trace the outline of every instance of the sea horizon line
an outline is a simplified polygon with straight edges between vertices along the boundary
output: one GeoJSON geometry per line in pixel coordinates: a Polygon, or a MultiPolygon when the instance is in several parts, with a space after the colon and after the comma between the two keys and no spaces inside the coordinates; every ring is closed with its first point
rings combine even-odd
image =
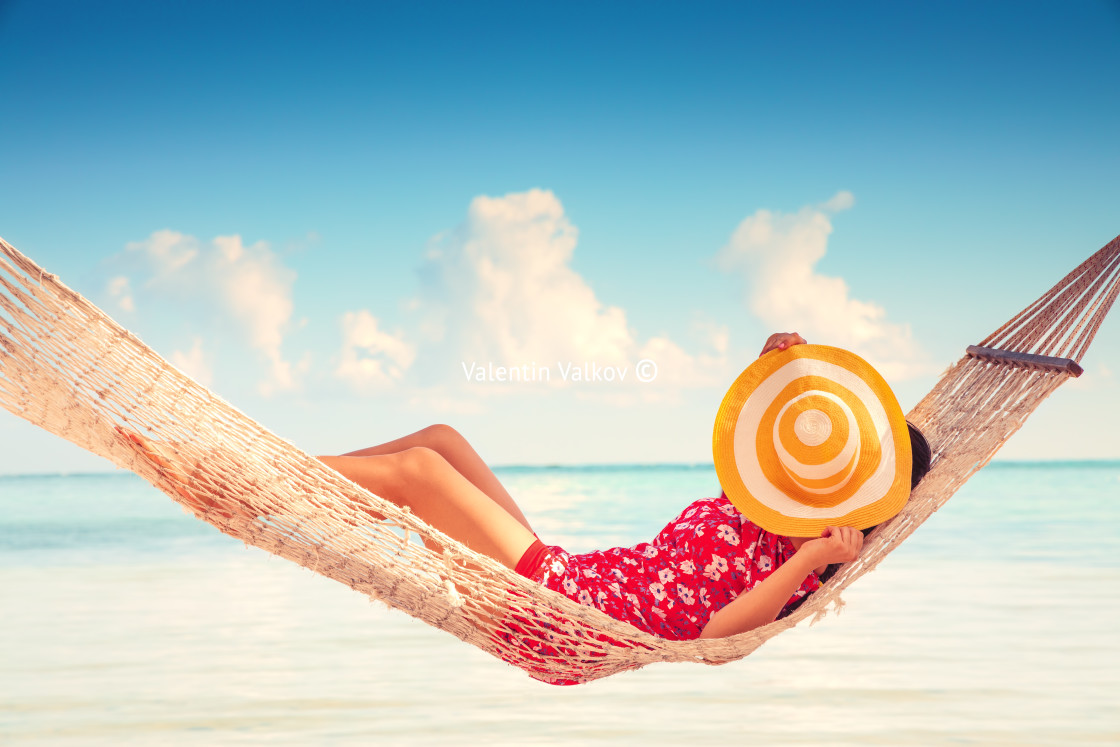
{"type": "MultiPolygon", "coordinates": [[[[506,464],[492,465],[493,471],[512,473],[542,471],[598,471],[609,472],[635,470],[707,470],[714,471],[714,462],[613,462],[579,463],[506,464]]],[[[1101,468],[1120,467],[1120,458],[1100,458],[1096,459],[1010,459],[994,460],[984,468],[1101,468]]],[[[101,471],[0,473],[0,481],[9,479],[117,477],[139,476],[132,472],[122,469],[106,469],[101,471]]]]}

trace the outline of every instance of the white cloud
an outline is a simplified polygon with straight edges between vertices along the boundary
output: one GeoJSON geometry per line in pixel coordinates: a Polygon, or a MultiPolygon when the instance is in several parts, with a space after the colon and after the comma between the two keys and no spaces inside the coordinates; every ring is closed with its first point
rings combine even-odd
{"type": "Polygon", "coordinates": [[[368,311],[363,310],[355,312],[348,312],[342,317],[343,347],[339,362],[335,372],[336,376],[351,383],[357,390],[371,390],[399,382],[415,358],[415,349],[400,334],[394,335],[379,329],[377,319],[368,311]]]}
{"type": "Polygon", "coordinates": [[[170,362],[175,366],[204,386],[210,386],[213,379],[208,355],[202,350],[202,338],[195,337],[191,349],[186,353],[176,350],[170,355],[170,362]]]}
{"type": "Polygon", "coordinates": [[[582,276],[569,266],[579,233],[566,216],[560,202],[551,192],[536,189],[495,198],[480,195],[471,202],[466,221],[450,234],[436,239],[423,267],[423,305],[428,314],[424,328],[433,342],[438,343],[439,365],[457,365],[461,359],[512,365],[534,364],[554,365],[556,361],[593,360],[603,365],[625,365],[637,347],[622,308],[603,304],[582,276]]]}
{"type": "Polygon", "coordinates": [[[215,237],[213,244],[217,251],[209,256],[207,275],[215,284],[228,307],[246,330],[251,344],[265,356],[271,367],[270,376],[261,383],[261,390],[264,394],[295,389],[297,384],[293,366],[283,358],[281,351],[284,333],[289,324],[293,310],[291,290],[297,273],[282,265],[264,242],[245,247],[239,236],[215,237]]]}
{"type": "MultiPolygon", "coordinates": [[[[295,366],[285,359],[281,351],[285,333],[289,328],[293,310],[291,291],[297,273],[284,266],[265,241],[246,246],[238,235],[218,237],[208,242],[175,231],[163,230],[155,232],[145,240],[127,244],[125,258],[135,264],[137,271],[148,276],[144,288],[167,297],[179,297],[193,303],[206,304],[233,322],[268,364],[268,373],[259,384],[260,392],[268,394],[297,388],[299,375],[308,367],[307,359],[295,366]]],[[[113,279],[113,284],[126,290],[130,287],[127,277],[113,279]]]]}
{"type": "Polygon", "coordinates": [[[144,241],[130,243],[126,245],[126,251],[139,253],[147,259],[155,273],[150,282],[154,284],[176,274],[180,270],[192,262],[200,254],[200,242],[194,237],[167,229],[154,232],[144,241]]]}
{"type": "MultiPolygon", "coordinates": [[[[466,220],[458,228],[434,239],[421,271],[423,282],[420,297],[410,306],[424,316],[420,325],[422,340],[417,359],[418,374],[430,383],[462,376],[462,365],[536,366],[551,367],[589,362],[602,366],[626,367],[633,374],[635,364],[644,357],[658,358],[660,387],[703,386],[712,383],[712,369],[725,370],[726,329],[703,328],[698,331],[710,350],[696,357],[668,338],[656,337],[642,342],[630,328],[624,309],[602,302],[588,282],[570,266],[579,235],[556,196],[550,191],[536,189],[498,197],[478,196],[471,202],[466,220]]],[[[561,376],[554,376],[549,385],[564,386],[561,376]]],[[[656,388],[639,384],[648,395],[656,388]]],[[[610,396],[617,398],[617,386],[610,396]]]]}
{"type": "Polygon", "coordinates": [[[130,285],[130,279],[126,276],[118,276],[113,278],[109,281],[107,291],[112,298],[117,299],[118,306],[125,312],[131,312],[135,311],[135,306],[130,285]]]}
{"type": "Polygon", "coordinates": [[[820,206],[824,211],[832,213],[838,212],[852,208],[855,203],[854,195],[850,192],[842,190],[820,206]]]}
{"type": "Polygon", "coordinates": [[[775,331],[799,331],[810,340],[847,348],[866,358],[889,380],[900,380],[929,372],[925,356],[913,340],[909,326],[888,321],[883,307],[873,302],[851,298],[847,282],[842,278],[816,273],[815,266],[826,255],[828,238],[833,229],[829,214],[852,207],[854,199],[849,192],[840,192],[822,205],[806,207],[791,215],[762,209],[742,221],[716,257],[717,265],[726,272],[740,273],[745,281],[748,306],[757,317],[775,331]]]}
{"type": "Polygon", "coordinates": [[[693,322],[691,339],[697,342],[702,348],[695,354],[688,353],[668,337],[652,337],[644,344],[639,352],[639,358],[653,360],[658,366],[657,380],[662,385],[668,385],[672,387],[721,386],[729,383],[728,357],[729,333],[726,325],[718,325],[706,319],[693,322]]]}

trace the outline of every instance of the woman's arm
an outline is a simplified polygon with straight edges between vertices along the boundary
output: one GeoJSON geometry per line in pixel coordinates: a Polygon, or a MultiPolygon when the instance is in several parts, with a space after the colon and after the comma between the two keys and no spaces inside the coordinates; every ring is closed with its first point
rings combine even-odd
{"type": "Polygon", "coordinates": [[[714,614],[700,634],[699,638],[717,638],[743,633],[773,621],[793,594],[816,567],[833,563],[849,562],[857,557],[863,543],[863,533],[850,527],[827,527],[820,538],[805,542],[796,553],[769,576],[748,592],[741,595],[714,614]]]}

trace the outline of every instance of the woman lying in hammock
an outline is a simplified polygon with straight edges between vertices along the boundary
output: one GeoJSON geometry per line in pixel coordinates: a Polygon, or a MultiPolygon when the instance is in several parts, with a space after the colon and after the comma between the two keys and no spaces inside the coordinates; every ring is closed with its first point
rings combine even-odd
{"type": "MultiPolygon", "coordinates": [[[[412,511],[424,522],[542,585],[659,637],[676,640],[727,636],[755,629],[789,612],[819,586],[827,568],[856,559],[862,547],[865,529],[894,516],[930,465],[930,449],[921,433],[905,422],[889,389],[866,363],[844,350],[810,345],[797,333],[778,333],[768,339],[757,362],[743,373],[724,401],[716,427],[716,466],[724,494],[692,503],[649,543],[578,555],[542,543],[513,499],[468,442],[450,426],[436,425],[388,443],[338,456],[319,457],[325,464],[375,494],[412,511]],[[734,445],[735,431],[757,411],[777,448],[763,447],[747,465],[734,445]],[[856,375],[874,378],[871,389],[886,389],[885,410],[841,372],[839,395],[820,382],[836,368],[835,353],[855,360],[856,375]],[[789,392],[787,362],[812,368],[793,377],[813,383],[809,394],[789,392]],[[768,397],[767,381],[777,383],[788,404],[751,395],[759,392],[768,397]],[[864,486],[872,483],[878,492],[868,496],[864,486]]],[[[122,431],[200,514],[217,506],[197,493],[167,451],[138,434],[122,431]]]]}

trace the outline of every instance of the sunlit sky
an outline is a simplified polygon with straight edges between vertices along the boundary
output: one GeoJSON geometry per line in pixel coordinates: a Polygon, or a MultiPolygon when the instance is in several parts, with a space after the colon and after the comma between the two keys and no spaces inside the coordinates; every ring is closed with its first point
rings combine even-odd
{"type": "MultiPolygon", "coordinates": [[[[385,441],[437,421],[454,424],[492,464],[710,462],[712,421],[723,393],[773,330],[798,330],[812,341],[852,348],[879,366],[908,410],[961,354],[1120,232],[1120,4],[1115,2],[763,3],[388,3],[0,2],[0,235],[228,401],[311,453],[337,453],[385,441]],[[572,381],[571,371],[615,370],[622,381],[572,381]],[[500,367],[536,372],[531,381],[495,382],[500,367]],[[638,381],[641,360],[657,364],[653,382],[638,381]]],[[[1120,413],[1120,318],[1110,318],[1083,363],[1087,375],[1057,392],[999,455],[1011,459],[1120,458],[1112,423],[1120,413]]],[[[104,470],[112,466],[6,413],[0,413],[0,473],[104,470]]]]}

